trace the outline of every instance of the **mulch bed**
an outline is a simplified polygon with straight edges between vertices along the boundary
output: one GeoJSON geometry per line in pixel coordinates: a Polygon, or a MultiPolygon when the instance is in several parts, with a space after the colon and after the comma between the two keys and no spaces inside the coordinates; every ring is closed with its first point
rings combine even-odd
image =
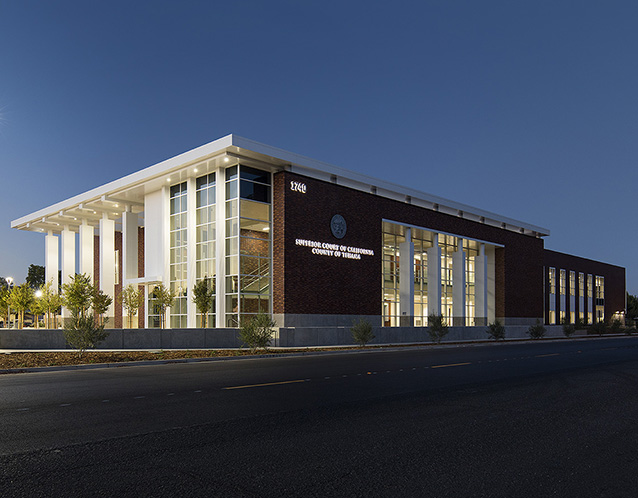
{"type": "MultiPolygon", "coordinates": [[[[190,350],[186,351],[174,350],[154,352],[135,351],[125,352],[110,352],[88,351],[80,355],[75,351],[63,352],[21,352],[0,354],[0,369],[15,369],[48,366],[112,363],[138,361],[217,357],[237,356],[250,355],[250,350],[190,350]]],[[[265,353],[279,354],[273,350],[265,353]]]]}

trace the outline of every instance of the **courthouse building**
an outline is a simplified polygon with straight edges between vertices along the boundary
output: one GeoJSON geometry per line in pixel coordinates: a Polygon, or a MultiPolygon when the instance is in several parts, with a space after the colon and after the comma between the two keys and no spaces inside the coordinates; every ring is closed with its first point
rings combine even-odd
{"type": "MultiPolygon", "coordinates": [[[[178,296],[169,311],[168,326],[173,328],[198,327],[201,320],[191,296],[194,283],[208,276],[216,296],[209,314],[209,327],[236,327],[244,319],[262,311],[271,313],[281,327],[351,325],[354,318],[365,317],[377,326],[425,326],[430,313],[442,314],[451,326],[485,325],[497,318],[506,324],[527,325],[540,319],[549,324],[580,319],[589,322],[623,316],[625,305],[625,268],[546,250],[543,243],[550,230],[457,202],[360,174],[230,134],[210,143],[15,220],[11,227],[43,233],[47,282],[56,278],[60,269],[64,283],[76,272],[89,274],[105,293],[115,297],[130,283],[144,291],[145,299],[136,327],[159,327],[159,319],[153,289],[161,282],[178,296]]],[[[115,327],[126,326],[121,306],[116,299],[109,312],[115,327]]]]}

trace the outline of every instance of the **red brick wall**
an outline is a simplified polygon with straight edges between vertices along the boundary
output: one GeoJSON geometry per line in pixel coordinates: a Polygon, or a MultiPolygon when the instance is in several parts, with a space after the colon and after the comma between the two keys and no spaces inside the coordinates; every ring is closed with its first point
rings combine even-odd
{"type": "MultiPolygon", "coordinates": [[[[145,277],[144,268],[145,263],[144,256],[144,227],[138,227],[138,278],[145,277]]],[[[144,328],[145,322],[145,299],[142,299],[142,304],[138,311],[138,328],[144,328]]],[[[138,288],[139,292],[144,296],[145,287],[141,284],[138,288]]]]}
{"type": "Polygon", "coordinates": [[[287,172],[274,174],[273,271],[273,311],[277,314],[355,314],[380,315],[382,303],[382,219],[418,226],[437,231],[452,233],[506,246],[496,254],[496,316],[531,318],[543,317],[543,240],[393,200],[287,172]],[[296,246],[296,238],[371,249],[375,256],[362,256],[361,261],[314,255],[308,247],[296,246]],[[341,241],[333,236],[330,229],[330,220],[334,214],[341,214],[347,221],[347,234],[341,241]],[[290,190],[290,180],[306,183],[306,194],[290,190]]]}
{"type": "Polygon", "coordinates": [[[115,237],[114,242],[116,253],[118,256],[118,284],[115,285],[115,295],[113,296],[114,318],[114,324],[108,324],[117,328],[122,328],[122,306],[119,300],[120,295],[122,291],[122,279],[123,275],[122,272],[123,268],[122,259],[122,233],[116,230],[114,233],[115,237]]]}

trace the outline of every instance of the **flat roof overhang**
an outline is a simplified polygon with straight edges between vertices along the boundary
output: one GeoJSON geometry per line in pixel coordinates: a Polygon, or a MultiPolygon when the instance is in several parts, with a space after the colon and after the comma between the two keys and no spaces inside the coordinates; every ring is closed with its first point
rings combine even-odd
{"type": "Polygon", "coordinates": [[[336,166],[234,135],[229,135],[116,180],[42,209],[13,221],[10,227],[23,230],[58,233],[66,227],[75,229],[84,223],[97,227],[101,218],[118,220],[126,209],[143,216],[145,194],[158,190],[163,186],[177,183],[191,177],[200,176],[221,167],[239,163],[268,169],[273,172],[285,170],[428,209],[531,236],[542,237],[551,234],[548,229],[513,219],[461,203],[341,168],[336,166]]]}

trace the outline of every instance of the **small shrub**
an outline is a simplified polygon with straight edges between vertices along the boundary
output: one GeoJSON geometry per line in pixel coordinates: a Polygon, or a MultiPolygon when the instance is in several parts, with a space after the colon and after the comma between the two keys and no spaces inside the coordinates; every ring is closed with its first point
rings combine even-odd
{"type": "Polygon", "coordinates": [[[546,332],[546,329],[540,321],[538,318],[535,325],[529,327],[527,334],[529,335],[531,339],[540,339],[544,337],[546,332]]]}
{"type": "Polygon", "coordinates": [[[353,326],[351,327],[351,331],[354,341],[362,347],[363,347],[375,337],[372,332],[372,326],[366,319],[361,319],[357,322],[353,323],[353,326]]]}
{"type": "Polygon", "coordinates": [[[597,334],[597,335],[601,336],[607,331],[607,327],[605,323],[602,321],[598,321],[600,322],[596,322],[589,326],[587,333],[591,335],[597,334]]]}
{"type": "Polygon", "coordinates": [[[251,352],[255,352],[259,348],[267,350],[274,333],[274,329],[275,323],[269,315],[262,312],[240,327],[239,336],[243,343],[251,349],[251,352]]]}
{"type": "Polygon", "coordinates": [[[433,342],[440,343],[443,337],[448,334],[449,330],[442,315],[433,313],[428,316],[428,333],[430,337],[433,342]]]}
{"type": "Polygon", "coordinates": [[[579,317],[577,317],[576,320],[574,327],[575,327],[575,330],[585,330],[587,325],[586,320],[584,320],[579,317]]]}
{"type": "Polygon", "coordinates": [[[488,325],[488,329],[486,331],[490,338],[496,340],[496,341],[501,340],[505,338],[505,327],[498,321],[500,320],[495,320],[494,322],[488,325]]]}
{"type": "Polygon", "coordinates": [[[623,327],[621,320],[617,319],[616,319],[611,322],[609,329],[609,333],[614,334],[620,334],[623,327]]]}
{"type": "Polygon", "coordinates": [[[77,350],[80,357],[86,349],[92,349],[96,347],[98,343],[104,340],[108,337],[109,333],[104,331],[104,324],[97,325],[94,315],[83,316],[79,315],[72,316],[64,330],[64,336],[66,341],[72,348],[77,350]]]}
{"type": "Polygon", "coordinates": [[[562,328],[563,332],[566,337],[570,337],[575,333],[576,329],[576,324],[573,324],[569,323],[567,319],[563,319],[562,322],[562,328]]]}

